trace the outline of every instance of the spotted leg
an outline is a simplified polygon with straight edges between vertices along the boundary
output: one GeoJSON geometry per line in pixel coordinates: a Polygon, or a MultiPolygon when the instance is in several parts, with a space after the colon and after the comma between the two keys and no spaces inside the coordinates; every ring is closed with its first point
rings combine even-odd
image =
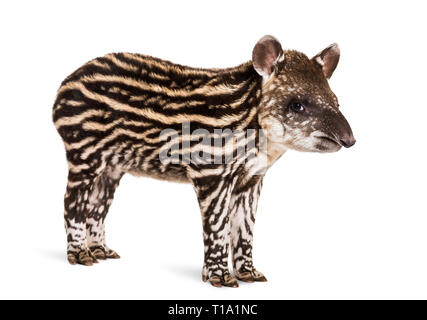
{"type": "Polygon", "coordinates": [[[121,257],[118,254],[107,246],[105,238],[105,219],[114,196],[114,193],[118,185],[123,174],[119,169],[106,168],[96,179],[93,184],[88,198],[89,204],[87,205],[88,209],[88,217],[86,222],[87,240],[88,246],[93,256],[97,259],[104,260],[108,258],[117,259],[121,257]]]}
{"type": "Polygon", "coordinates": [[[202,274],[203,281],[209,281],[214,286],[219,287],[223,286],[234,287],[238,286],[236,279],[229,273],[228,264],[230,227],[230,223],[228,214],[231,195],[235,180],[230,178],[228,179],[215,176],[210,176],[193,179],[193,184],[195,188],[201,210],[202,216],[204,247],[204,264],[202,274]]]}
{"type": "Polygon", "coordinates": [[[106,247],[105,242],[104,220],[107,212],[112,200],[112,194],[120,179],[123,174],[115,172],[112,176],[113,171],[106,169],[99,175],[88,175],[76,174],[70,171],[68,179],[67,189],[64,200],[65,213],[64,216],[67,235],[67,255],[68,261],[72,264],[81,264],[89,266],[97,262],[97,257],[101,259],[109,256],[116,257],[116,253],[106,247]],[[104,255],[99,252],[102,251],[104,255]]]}
{"type": "Polygon", "coordinates": [[[70,170],[68,178],[67,190],[64,199],[64,217],[67,236],[67,257],[70,264],[77,264],[77,263],[89,266],[98,261],[93,256],[88,248],[86,234],[86,223],[88,215],[89,193],[95,178],[93,176],[77,174],[70,170]]]}
{"type": "Polygon", "coordinates": [[[240,280],[246,282],[263,281],[267,281],[263,274],[254,268],[252,258],[253,234],[253,230],[258,201],[262,186],[262,176],[255,176],[244,185],[235,188],[231,200],[230,207],[231,229],[231,246],[233,267],[235,276],[240,280]]]}

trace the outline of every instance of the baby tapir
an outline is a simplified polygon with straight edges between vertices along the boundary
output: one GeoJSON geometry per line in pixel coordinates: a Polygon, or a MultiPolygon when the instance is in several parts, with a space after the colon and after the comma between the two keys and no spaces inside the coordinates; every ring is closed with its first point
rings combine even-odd
{"type": "Polygon", "coordinates": [[[65,145],[69,171],[65,200],[65,223],[68,244],[67,257],[71,264],[91,265],[99,259],[119,258],[118,254],[106,245],[104,222],[120,179],[127,173],[192,184],[197,194],[203,221],[204,259],[202,278],[215,286],[238,287],[236,279],[247,282],[266,281],[264,275],[255,269],[252,259],[253,231],[258,200],[265,171],[288,149],[316,152],[334,152],[343,147],[351,147],[355,142],[351,128],[339,109],[339,102],[327,83],[338,63],[340,52],[336,44],[329,46],[311,59],[298,51],[284,50],[278,40],[271,36],[264,36],[253,48],[252,60],[236,67],[225,69],[204,69],[187,67],[140,54],[114,53],[88,62],[65,79],[59,89],[53,111],[53,121],[65,145]],[[231,252],[234,277],[230,274],[228,264],[229,250],[231,252]]]}

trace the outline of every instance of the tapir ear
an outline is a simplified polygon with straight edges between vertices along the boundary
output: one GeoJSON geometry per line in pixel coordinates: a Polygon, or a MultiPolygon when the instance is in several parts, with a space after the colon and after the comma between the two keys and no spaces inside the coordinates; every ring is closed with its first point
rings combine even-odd
{"type": "Polygon", "coordinates": [[[253,50],[252,56],[252,60],[254,68],[259,74],[265,78],[269,77],[272,73],[274,69],[273,67],[280,58],[283,57],[283,53],[282,48],[280,43],[277,39],[270,35],[266,35],[259,40],[255,46],[253,50]]]}
{"type": "Polygon", "coordinates": [[[312,58],[312,61],[318,64],[322,67],[323,73],[326,78],[329,79],[332,75],[337,66],[340,56],[340,50],[338,44],[334,43],[312,58]]]}

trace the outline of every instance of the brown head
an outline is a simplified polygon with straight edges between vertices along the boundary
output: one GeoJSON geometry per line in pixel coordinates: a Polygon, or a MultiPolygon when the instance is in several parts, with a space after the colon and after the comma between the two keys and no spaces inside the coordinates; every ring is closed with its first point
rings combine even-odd
{"type": "Polygon", "coordinates": [[[258,41],[253,50],[253,67],[264,78],[262,100],[260,106],[258,119],[261,126],[267,133],[269,143],[284,149],[292,149],[300,151],[323,152],[336,152],[343,146],[348,148],[354,145],[356,141],[347,121],[340,111],[337,98],[330,88],[328,82],[338,63],[340,55],[338,44],[331,45],[317,55],[310,59],[303,53],[289,50],[283,51],[281,45],[278,40],[271,36],[265,36],[258,41]]]}

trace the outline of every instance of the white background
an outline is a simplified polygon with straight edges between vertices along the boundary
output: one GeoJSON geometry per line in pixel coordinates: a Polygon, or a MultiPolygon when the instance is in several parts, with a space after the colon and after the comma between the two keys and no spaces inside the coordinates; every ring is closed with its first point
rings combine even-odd
{"type": "Polygon", "coordinates": [[[1,167],[0,236],[0,298],[109,298],[312,299],[350,299],[427,298],[426,125],[426,9],[424,1],[265,1],[169,1],[74,1],[70,2],[58,1],[1,1],[0,8],[1,167]],[[352,126],[358,143],[353,148],[326,155],[289,152],[267,174],[259,208],[255,234],[254,265],[270,279],[267,283],[241,284],[240,289],[214,288],[200,280],[203,255],[201,220],[195,195],[191,186],[129,176],[123,178],[107,220],[107,241],[123,258],[102,262],[92,267],[70,266],[65,259],[66,241],[63,223],[63,200],[67,171],[63,145],[51,121],[51,111],[56,92],[62,80],[86,61],[110,52],[138,52],[197,67],[223,67],[234,66],[250,59],[253,45],[263,34],[274,34],[285,48],[297,49],[312,56],[334,41],[340,44],[342,55],[339,65],[331,80],[331,86],[339,98],[343,112],[352,126]]]}

